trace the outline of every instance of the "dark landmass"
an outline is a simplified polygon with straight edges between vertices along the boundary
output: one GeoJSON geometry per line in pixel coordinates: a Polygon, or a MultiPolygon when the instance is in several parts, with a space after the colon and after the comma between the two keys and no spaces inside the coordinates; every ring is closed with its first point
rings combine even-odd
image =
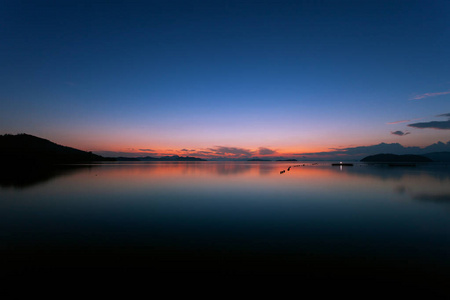
{"type": "Polygon", "coordinates": [[[129,158],[123,157],[119,157],[115,158],[115,160],[120,161],[205,161],[207,160],[195,157],[193,157],[185,156],[187,157],[181,157],[177,155],[173,155],[175,156],[164,156],[159,158],[155,157],[148,156],[144,157],[129,158]]]}
{"type": "Polygon", "coordinates": [[[436,162],[450,162],[450,152],[432,152],[434,153],[429,153],[422,155],[436,162]]]}
{"type": "Polygon", "coordinates": [[[378,155],[374,155],[368,156],[362,159],[361,162],[367,162],[392,163],[417,162],[430,162],[434,161],[429,158],[422,155],[406,155],[386,154],[376,154],[378,155]]]}
{"type": "Polygon", "coordinates": [[[272,160],[264,159],[255,158],[251,159],[246,160],[248,161],[270,161],[272,160]]]}
{"type": "Polygon", "coordinates": [[[275,160],[278,161],[297,161],[297,159],[278,159],[280,160],[275,160]]]}
{"type": "Polygon", "coordinates": [[[16,165],[20,164],[25,165],[50,165],[55,164],[78,163],[104,161],[110,161],[115,159],[107,158],[88,152],[65,146],[62,146],[45,139],[26,134],[22,134],[14,135],[6,134],[4,135],[0,135],[0,157],[3,165],[16,165]]]}
{"type": "Polygon", "coordinates": [[[44,166],[60,164],[85,163],[108,161],[206,161],[203,159],[194,157],[166,156],[158,158],[149,156],[145,157],[128,158],[128,157],[107,158],[88,152],[65,146],[59,145],[48,140],[27,134],[20,134],[16,135],[6,134],[0,136],[0,157],[3,165],[17,165],[44,166]]]}

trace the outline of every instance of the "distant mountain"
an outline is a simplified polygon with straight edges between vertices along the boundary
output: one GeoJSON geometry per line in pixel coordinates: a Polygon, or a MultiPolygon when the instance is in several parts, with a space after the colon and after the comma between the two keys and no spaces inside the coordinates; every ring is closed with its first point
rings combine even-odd
{"type": "Polygon", "coordinates": [[[155,157],[148,156],[144,157],[129,158],[121,157],[116,158],[116,160],[121,161],[207,161],[204,159],[193,157],[185,156],[187,157],[181,157],[177,155],[173,155],[175,156],[164,156],[159,158],[155,157]]]}
{"type": "Polygon", "coordinates": [[[140,161],[139,158],[122,157],[115,157],[113,158],[117,161],[140,161]]]}
{"type": "Polygon", "coordinates": [[[0,135],[0,158],[3,164],[8,164],[12,165],[17,164],[35,164],[44,165],[66,163],[75,163],[101,161],[111,160],[95,154],[69,147],[59,145],[48,140],[27,134],[23,134],[13,135],[8,134],[4,135],[0,135]]]}
{"type": "Polygon", "coordinates": [[[398,143],[382,143],[375,145],[340,148],[336,148],[330,151],[320,152],[298,153],[295,155],[301,155],[302,160],[308,159],[323,160],[359,160],[367,156],[383,153],[388,153],[400,155],[410,154],[425,155],[428,153],[441,152],[450,152],[450,141],[444,142],[439,141],[439,142],[423,147],[424,148],[411,146],[405,147],[398,143]]]}
{"type": "Polygon", "coordinates": [[[436,162],[450,162],[450,152],[432,152],[434,153],[429,153],[422,155],[436,162]]]}
{"type": "Polygon", "coordinates": [[[362,159],[361,162],[389,162],[387,163],[394,162],[431,162],[433,161],[429,158],[421,155],[411,155],[407,154],[407,155],[385,154],[378,154],[374,155],[368,156],[362,159]]]}
{"type": "Polygon", "coordinates": [[[207,161],[204,159],[193,157],[185,156],[187,157],[181,157],[177,155],[173,155],[175,156],[164,156],[159,158],[149,157],[139,158],[143,161],[149,161],[153,160],[158,161],[207,161]]]}
{"type": "Polygon", "coordinates": [[[275,161],[281,161],[292,162],[297,161],[297,159],[279,159],[275,161]]]}

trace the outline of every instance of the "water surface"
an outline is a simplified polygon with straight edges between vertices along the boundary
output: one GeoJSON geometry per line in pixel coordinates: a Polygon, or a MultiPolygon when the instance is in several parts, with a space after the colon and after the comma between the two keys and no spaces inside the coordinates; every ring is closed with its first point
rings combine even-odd
{"type": "Polygon", "coordinates": [[[263,162],[216,162],[115,163],[61,168],[39,172],[20,170],[10,176],[3,174],[0,184],[0,235],[2,258],[6,272],[26,273],[33,270],[88,268],[99,270],[106,268],[145,268],[154,272],[226,274],[289,274],[312,278],[384,279],[391,280],[413,274],[439,281],[449,279],[450,262],[450,166],[443,165],[391,168],[387,166],[356,164],[352,167],[332,167],[331,163],[263,162]]]}

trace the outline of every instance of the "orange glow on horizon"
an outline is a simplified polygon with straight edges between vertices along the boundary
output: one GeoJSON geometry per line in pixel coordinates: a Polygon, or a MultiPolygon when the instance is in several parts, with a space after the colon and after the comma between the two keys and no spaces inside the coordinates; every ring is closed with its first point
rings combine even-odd
{"type": "Polygon", "coordinates": [[[228,153],[217,153],[217,147],[199,148],[185,148],[169,149],[165,147],[151,147],[153,148],[135,147],[112,146],[99,148],[96,150],[88,150],[86,151],[100,152],[123,153],[130,157],[137,156],[135,157],[150,156],[174,156],[172,155],[197,157],[207,159],[213,159],[218,157],[223,158],[239,158],[252,157],[267,158],[267,159],[279,157],[300,157],[302,153],[315,153],[319,152],[330,151],[330,147],[302,147],[296,148],[292,147],[279,149],[279,148],[271,149],[274,152],[269,154],[260,153],[259,148],[231,147],[222,147],[225,148],[236,149],[236,151],[242,150],[242,152],[246,151],[246,153],[238,154],[230,152],[228,153]]]}
{"type": "Polygon", "coordinates": [[[250,158],[273,159],[281,158],[292,159],[324,159],[341,156],[335,153],[328,155],[319,154],[323,152],[332,152],[336,150],[354,147],[377,145],[381,143],[398,143],[406,147],[426,147],[434,142],[419,145],[407,143],[405,138],[401,143],[397,140],[387,140],[381,139],[356,141],[357,136],[344,140],[336,140],[313,138],[308,139],[307,142],[281,140],[276,141],[269,138],[265,140],[260,139],[247,141],[236,139],[235,141],[225,140],[221,143],[216,143],[212,140],[207,139],[200,141],[196,140],[188,141],[164,137],[154,138],[150,136],[138,136],[134,133],[121,136],[110,133],[103,135],[94,132],[88,135],[57,135],[53,137],[48,137],[41,134],[35,134],[58,144],[86,151],[90,151],[105,157],[139,157],[148,156],[157,157],[174,155],[196,157],[209,160],[220,159],[246,159],[250,158]]]}

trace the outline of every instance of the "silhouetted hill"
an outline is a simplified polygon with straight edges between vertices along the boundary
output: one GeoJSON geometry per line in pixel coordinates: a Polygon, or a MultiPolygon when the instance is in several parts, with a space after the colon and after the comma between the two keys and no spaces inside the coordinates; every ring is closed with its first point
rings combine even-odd
{"type": "Polygon", "coordinates": [[[280,159],[275,161],[281,161],[292,162],[297,161],[297,159],[280,159]]]}
{"type": "Polygon", "coordinates": [[[434,153],[429,153],[422,155],[436,162],[450,162],[450,152],[432,152],[434,153]]]}
{"type": "Polygon", "coordinates": [[[23,134],[13,135],[8,134],[4,135],[0,135],[0,158],[3,164],[8,164],[12,165],[19,164],[35,164],[42,165],[66,163],[75,163],[101,161],[111,160],[95,154],[69,147],[59,145],[48,140],[27,134],[23,134]]]}
{"type": "Polygon", "coordinates": [[[424,156],[420,155],[407,155],[385,154],[376,154],[378,155],[374,155],[368,156],[362,159],[361,162],[432,162],[432,160],[424,156]]]}

